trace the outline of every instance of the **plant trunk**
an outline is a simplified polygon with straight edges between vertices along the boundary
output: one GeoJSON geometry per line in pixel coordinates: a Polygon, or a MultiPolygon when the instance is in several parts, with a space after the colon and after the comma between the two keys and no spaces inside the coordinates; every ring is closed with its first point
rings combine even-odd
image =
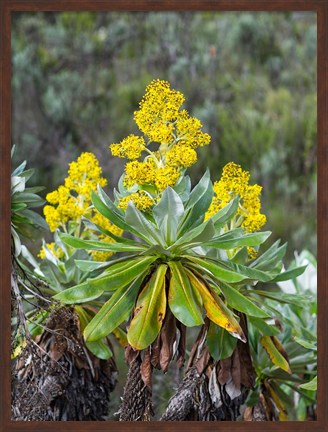
{"type": "Polygon", "coordinates": [[[106,361],[98,359],[89,352],[84,343],[79,327],[79,320],[73,308],[63,308],[53,311],[45,325],[46,329],[42,334],[39,341],[30,341],[19,358],[15,362],[14,369],[12,403],[12,419],[24,421],[71,421],[82,420],[99,421],[108,419],[109,394],[114,388],[116,381],[116,367],[113,358],[106,361]]]}
{"type": "MultiPolygon", "coordinates": [[[[184,380],[174,395],[170,400],[167,408],[160,420],[165,421],[236,421],[240,415],[240,408],[247,396],[249,389],[253,387],[255,374],[250,355],[248,343],[238,341],[237,346],[230,358],[216,361],[210,356],[206,343],[208,321],[202,328],[196,342],[192,348],[184,380]]],[[[247,336],[247,328],[245,316],[241,315],[240,323],[245,335],[247,336]]]]}
{"type": "Polygon", "coordinates": [[[120,421],[150,421],[152,414],[153,416],[152,401],[152,385],[151,381],[152,373],[152,367],[150,360],[149,350],[145,351],[135,351],[128,345],[126,354],[129,365],[129,369],[123,395],[122,402],[120,409],[120,421]]]}

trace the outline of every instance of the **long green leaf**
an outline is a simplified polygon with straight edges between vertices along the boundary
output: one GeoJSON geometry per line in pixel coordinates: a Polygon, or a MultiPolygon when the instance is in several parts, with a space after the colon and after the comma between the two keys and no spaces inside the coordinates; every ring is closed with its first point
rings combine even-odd
{"type": "MultiPolygon", "coordinates": [[[[97,357],[104,360],[107,360],[113,356],[113,354],[109,347],[107,343],[106,343],[101,340],[91,342],[86,342],[86,345],[90,352],[91,352],[97,357]]],[[[83,307],[79,306],[75,306],[75,309],[79,317],[80,323],[81,332],[83,332],[85,328],[91,320],[92,318],[83,307]]]]}
{"type": "Polygon", "coordinates": [[[79,239],[73,236],[61,232],[60,236],[61,240],[68,245],[78,249],[95,250],[117,252],[134,252],[143,251],[147,248],[143,245],[136,245],[122,244],[115,242],[110,243],[106,242],[79,239]]]}
{"type": "Polygon", "coordinates": [[[86,345],[90,352],[91,352],[97,357],[103,360],[107,360],[111,358],[113,354],[111,350],[107,344],[101,340],[97,340],[99,341],[87,342],[86,341],[86,345]]]}
{"type": "Polygon", "coordinates": [[[105,291],[111,291],[118,290],[125,287],[142,274],[146,274],[152,262],[155,261],[156,257],[146,257],[133,260],[131,260],[114,265],[101,275],[93,279],[89,279],[85,282],[74,287],[62,291],[54,296],[54,298],[66,304],[70,304],[83,303],[98,298],[105,291]]]}
{"type": "Polygon", "coordinates": [[[147,348],[157,337],[161,328],[165,316],[166,308],[165,276],[168,266],[162,263],[152,275],[150,280],[139,295],[136,306],[134,310],[134,316],[130,324],[127,335],[128,341],[133,348],[140,350],[147,348]]]}
{"type": "Polygon", "coordinates": [[[303,266],[302,266],[291,269],[281,273],[276,276],[272,281],[273,282],[279,282],[288,280],[293,279],[299,276],[304,273],[305,269],[306,269],[307,265],[303,266]]]}
{"type": "Polygon", "coordinates": [[[233,200],[220,210],[214,215],[213,215],[211,219],[212,219],[215,225],[215,228],[218,230],[229,222],[233,217],[237,211],[239,203],[239,198],[238,196],[233,199],[233,200]]]}
{"type": "Polygon", "coordinates": [[[179,237],[192,228],[198,225],[203,222],[205,213],[210,205],[214,194],[209,171],[207,170],[201,179],[195,187],[190,194],[189,199],[185,206],[185,215],[180,224],[178,228],[178,237],[179,237]]]}
{"type": "Polygon", "coordinates": [[[86,218],[82,218],[84,225],[88,228],[92,230],[97,231],[97,230],[116,241],[116,242],[121,243],[133,245],[139,245],[140,243],[130,239],[120,236],[118,236],[114,234],[110,231],[106,229],[105,229],[99,225],[92,222],[86,218]]]}
{"type": "Polygon", "coordinates": [[[184,250],[189,249],[197,245],[201,245],[210,239],[215,235],[215,229],[212,220],[208,220],[187,232],[178,239],[169,249],[173,252],[177,253],[177,251],[181,252],[184,250]]]}
{"type": "Polygon", "coordinates": [[[220,289],[223,293],[229,305],[233,308],[248,315],[259,318],[270,318],[270,316],[265,312],[248,299],[236,289],[227,284],[220,282],[220,289]]]}
{"type": "Polygon", "coordinates": [[[223,328],[217,325],[213,322],[211,322],[209,328],[207,335],[207,344],[211,355],[216,361],[230,357],[236,347],[237,343],[237,338],[233,337],[230,333],[223,328]]]}
{"type": "Polygon", "coordinates": [[[304,305],[307,301],[311,301],[311,297],[309,296],[293,294],[287,294],[280,291],[272,291],[252,290],[249,290],[245,291],[245,295],[246,295],[253,298],[254,294],[257,295],[271,299],[280,303],[287,303],[302,307],[304,306],[304,305]]]}
{"type": "MultiPolygon", "coordinates": [[[[125,267],[130,265],[133,263],[141,261],[144,258],[139,255],[135,255],[131,256],[125,256],[114,260],[98,262],[89,260],[84,260],[74,259],[75,263],[78,268],[85,272],[89,272],[103,268],[109,268],[104,272],[112,272],[121,271],[125,267]]],[[[105,274],[103,272],[102,276],[105,274]]]]}
{"type": "Polygon", "coordinates": [[[178,320],[188,327],[197,326],[204,323],[201,309],[202,301],[198,292],[194,290],[181,263],[180,262],[170,261],[169,264],[171,271],[171,275],[168,299],[169,297],[169,306],[172,312],[178,320]]]}
{"type": "Polygon", "coordinates": [[[157,224],[160,229],[167,244],[170,245],[176,238],[178,226],[181,219],[184,213],[184,207],[181,199],[179,195],[171,188],[167,187],[163,193],[162,197],[160,201],[153,209],[153,215],[157,224]]]}
{"type": "Polygon", "coordinates": [[[159,229],[156,227],[149,221],[146,218],[135,206],[130,200],[127,208],[125,216],[125,220],[127,224],[133,228],[138,234],[140,236],[145,239],[149,244],[153,245],[154,243],[162,246],[166,246],[165,241],[159,229]]]}
{"type": "Polygon", "coordinates": [[[281,240],[278,240],[267,250],[262,254],[259,255],[250,265],[250,267],[255,268],[261,270],[267,270],[275,267],[279,263],[280,263],[283,257],[285,256],[287,248],[287,244],[282,244],[284,245],[279,246],[281,240]]]}
{"type": "Polygon", "coordinates": [[[115,206],[115,205],[105,193],[102,188],[98,185],[97,189],[99,197],[93,190],[91,196],[92,202],[96,209],[105,217],[110,220],[111,223],[124,230],[138,235],[138,233],[131,227],[125,222],[123,212],[115,206]]]}
{"type": "Polygon", "coordinates": [[[255,327],[256,329],[260,331],[262,335],[270,336],[274,336],[280,333],[280,330],[275,326],[267,324],[263,319],[252,317],[254,316],[247,316],[247,320],[250,325],[255,327]]]}
{"type": "Polygon", "coordinates": [[[257,246],[261,244],[266,241],[272,232],[268,231],[266,232],[261,232],[241,235],[237,237],[229,239],[225,238],[225,235],[220,236],[212,240],[205,243],[204,246],[209,246],[221,249],[231,249],[239,247],[248,246],[257,246]]]}
{"type": "Polygon", "coordinates": [[[101,287],[104,291],[111,291],[116,290],[129,284],[133,280],[138,277],[141,273],[148,272],[151,265],[156,259],[155,255],[150,257],[145,257],[137,258],[133,260],[127,260],[121,263],[116,264],[106,270],[99,276],[95,278],[87,280],[87,283],[91,286],[99,288],[101,287]]]}
{"type": "Polygon", "coordinates": [[[317,376],[315,376],[312,380],[299,386],[301,388],[305,390],[313,391],[317,391],[317,376]]]}
{"type": "Polygon", "coordinates": [[[110,262],[104,261],[106,262],[101,262],[86,260],[75,260],[75,263],[78,268],[84,272],[91,272],[99,269],[108,267],[110,264],[110,262]]]}
{"type": "Polygon", "coordinates": [[[206,259],[202,259],[197,257],[188,255],[186,257],[190,263],[192,267],[196,264],[196,268],[199,269],[207,271],[217,279],[223,281],[233,283],[239,282],[248,278],[242,274],[238,273],[214,263],[206,259]]]}
{"type": "Polygon", "coordinates": [[[96,288],[92,286],[87,282],[86,282],[73,287],[67,289],[56,294],[53,298],[60,301],[65,304],[75,304],[84,303],[96,299],[102,295],[105,290],[101,287],[96,288]]]}
{"type": "Polygon", "coordinates": [[[101,339],[109,334],[124,321],[127,319],[134,305],[139,290],[146,273],[144,273],[130,284],[128,287],[123,287],[114,292],[113,296],[106,302],[86,327],[84,331],[84,336],[87,341],[95,341],[101,339]]]}

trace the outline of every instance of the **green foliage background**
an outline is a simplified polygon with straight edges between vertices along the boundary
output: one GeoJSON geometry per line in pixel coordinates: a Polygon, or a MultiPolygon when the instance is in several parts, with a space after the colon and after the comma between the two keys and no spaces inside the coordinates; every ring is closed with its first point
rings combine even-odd
{"type": "Polygon", "coordinates": [[[314,13],[196,13],[189,12],[151,13],[104,13],[14,13],[12,26],[13,96],[13,141],[17,146],[16,161],[27,158],[29,167],[37,168],[36,183],[45,185],[48,192],[63,182],[68,164],[83,151],[93,151],[99,159],[109,183],[108,192],[115,186],[122,172],[124,162],[112,157],[107,145],[119,141],[129,133],[137,132],[132,118],[147,84],[154,78],[166,79],[186,96],[186,108],[203,122],[204,128],[212,137],[212,143],[198,152],[200,162],[190,170],[195,183],[209,165],[214,180],[219,178],[222,167],[229,161],[234,161],[251,172],[252,180],[263,185],[263,211],[268,217],[268,224],[263,228],[273,230],[274,237],[289,241],[289,254],[304,247],[316,253],[316,18],[314,13]]]}

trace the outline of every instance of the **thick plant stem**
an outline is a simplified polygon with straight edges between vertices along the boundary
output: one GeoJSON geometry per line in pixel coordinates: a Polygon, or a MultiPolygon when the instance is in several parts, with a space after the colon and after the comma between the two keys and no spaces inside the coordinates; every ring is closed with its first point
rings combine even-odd
{"type": "Polygon", "coordinates": [[[184,377],[183,381],[176,392],[170,400],[166,409],[166,410],[160,419],[160,421],[177,421],[194,420],[196,415],[195,408],[196,403],[195,397],[197,390],[204,378],[199,375],[196,368],[191,368],[184,377]]]}
{"type": "Polygon", "coordinates": [[[144,363],[141,359],[140,352],[130,363],[130,365],[124,390],[122,403],[120,409],[120,421],[150,421],[152,414],[152,401],[151,380],[147,386],[142,376],[142,370],[144,363]]]}

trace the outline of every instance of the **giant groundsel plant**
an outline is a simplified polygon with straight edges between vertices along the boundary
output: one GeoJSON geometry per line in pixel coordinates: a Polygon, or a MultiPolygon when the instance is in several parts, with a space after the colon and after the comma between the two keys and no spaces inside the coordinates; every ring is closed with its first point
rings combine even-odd
{"type": "MultiPolygon", "coordinates": [[[[75,259],[75,263],[83,275],[80,283],[57,293],[53,298],[67,305],[100,304],[84,321],[84,337],[88,343],[102,342],[111,333],[126,328],[128,345],[127,358],[143,353],[143,361],[166,372],[176,351],[180,367],[185,353],[184,340],[186,328],[201,326],[201,338],[195,343],[207,347],[209,367],[216,371],[217,362],[232,357],[242,344],[247,347],[243,355],[250,361],[247,325],[256,336],[262,352],[267,354],[274,365],[287,374],[292,374],[286,351],[278,337],[279,330],[272,320],[280,313],[272,302],[267,300],[283,301],[287,294],[272,289],[276,283],[295,278],[304,272],[305,266],[297,266],[285,271],[282,261],[286,252],[286,245],[277,241],[270,245],[264,244],[272,233],[260,230],[267,220],[262,213],[260,200],[261,186],[249,184],[250,174],[232,161],[224,167],[221,178],[213,184],[208,170],[193,188],[185,170],[197,161],[196,149],[210,143],[210,136],[202,131],[200,121],[181,108],[185,98],[165,81],[155,80],[148,87],[134,118],[143,136],[130,135],[119,143],[110,146],[113,155],[128,159],[113,200],[106,193],[100,184],[91,191],[92,211],[100,215],[101,224],[85,215],[81,220],[85,227],[100,232],[98,238],[82,238],[70,233],[59,233],[60,240],[70,248],[91,251],[95,260],[75,259]],[[117,254],[109,260],[96,260],[97,253],[107,256],[117,254]],[[116,226],[122,237],[106,227],[116,226]]],[[[144,381],[147,386],[151,386],[148,373],[144,381]]]]}
{"type": "MultiPolygon", "coordinates": [[[[284,248],[273,246],[254,261],[241,263],[243,249],[261,245],[269,237],[270,232],[245,233],[242,227],[226,231],[227,224],[233,219],[238,209],[239,201],[237,197],[211,217],[204,221],[213,196],[213,188],[208,171],[193,190],[189,190],[189,182],[184,180],[185,186],[182,194],[169,187],[165,189],[159,202],[153,207],[152,214],[145,215],[130,202],[125,213],[114,204],[101,188],[92,197],[95,208],[117,226],[134,235],[136,239],[116,238],[116,243],[107,243],[77,239],[67,234],[61,234],[61,239],[67,244],[78,249],[124,252],[124,257],[108,262],[75,261],[78,267],[87,272],[104,269],[100,275],[57,294],[55,298],[67,304],[83,303],[99,297],[104,294],[110,297],[85,329],[84,333],[86,340],[94,341],[105,337],[133,313],[128,332],[128,342],[136,349],[140,350],[148,347],[156,338],[162,326],[167,309],[185,326],[192,327],[203,324],[205,315],[214,323],[226,330],[233,336],[245,342],[246,340],[234,311],[239,311],[264,322],[271,317],[257,305],[257,300],[252,299],[254,290],[246,288],[260,282],[273,282],[296,276],[303,271],[303,267],[294,269],[292,273],[281,273],[284,248]],[[232,259],[227,259],[226,250],[239,249],[232,259]]],[[[177,190],[182,190],[182,184],[177,184],[177,190]]]]}

